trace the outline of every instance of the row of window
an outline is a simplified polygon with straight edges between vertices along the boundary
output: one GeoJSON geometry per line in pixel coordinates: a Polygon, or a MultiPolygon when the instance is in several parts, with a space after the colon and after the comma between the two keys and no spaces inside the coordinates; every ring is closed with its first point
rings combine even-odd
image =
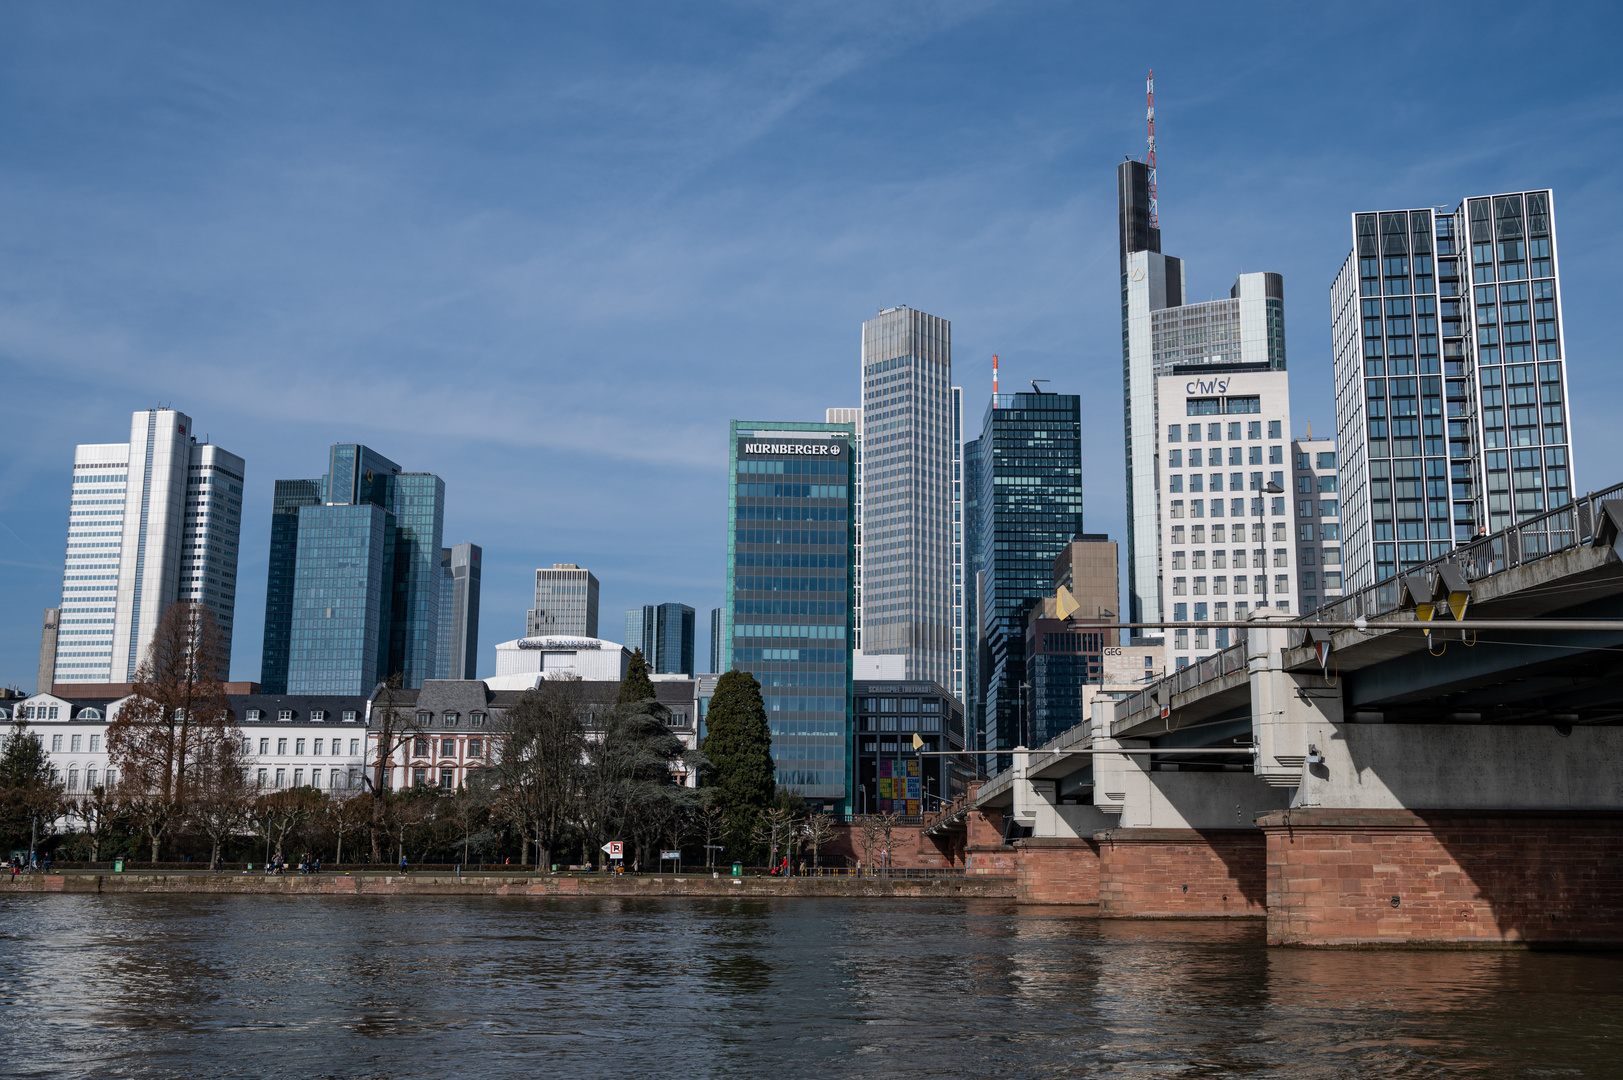
{"type": "MultiPolygon", "coordinates": [[[[441,715],[438,726],[449,728],[454,728],[460,725],[461,718],[459,712],[447,711],[441,715]]],[[[487,713],[475,711],[468,714],[469,727],[480,728],[486,726],[487,713]]],[[[417,714],[417,722],[423,726],[435,726],[435,715],[431,712],[420,710],[417,714]]]]}
{"type": "MultiPolygon", "coordinates": [[[[321,738],[310,740],[312,756],[323,756],[328,752],[324,748],[328,740],[321,738]]],[[[293,756],[304,756],[306,752],[307,739],[294,737],[291,741],[293,748],[293,756]]],[[[276,756],[288,756],[290,738],[276,738],[276,756]]],[[[258,756],[270,756],[271,738],[259,738],[258,743],[258,756]]],[[[331,753],[335,755],[343,753],[343,739],[335,737],[331,739],[331,753]]],[[[360,756],[360,739],[353,738],[348,740],[350,756],[360,756]]],[[[252,738],[244,737],[241,751],[246,755],[252,754],[252,738]]]]}
{"type": "MultiPolygon", "coordinates": [[[[1178,550],[1172,553],[1172,569],[1207,569],[1207,551],[1197,550],[1190,555],[1190,565],[1186,566],[1185,552],[1178,550]]],[[[1229,569],[1227,561],[1230,553],[1223,550],[1215,550],[1210,553],[1212,569],[1229,569]]],[[[1273,550],[1273,567],[1284,567],[1289,565],[1289,548],[1278,548],[1273,550]]],[[[1232,552],[1233,568],[1239,569],[1247,567],[1247,551],[1235,548],[1232,552]]],[[[1252,553],[1252,566],[1261,567],[1267,565],[1267,550],[1255,549],[1252,553]]]]}
{"type": "MultiPolygon", "coordinates": [[[[1201,442],[1203,424],[1191,423],[1187,425],[1169,424],[1167,441],[1174,444],[1183,441],[1186,430],[1188,442],[1201,442]]],[[[1207,442],[1217,442],[1223,440],[1224,424],[1220,422],[1204,424],[1207,442]]],[[[1246,440],[1259,440],[1263,438],[1261,421],[1244,422],[1246,440]]],[[[1227,427],[1227,437],[1229,441],[1241,441],[1242,422],[1228,422],[1227,427]]],[[[1282,439],[1282,420],[1267,421],[1268,439],[1282,439]]]]}
{"type": "MultiPolygon", "coordinates": [[[[1224,543],[1226,534],[1235,543],[1245,542],[1245,525],[1237,523],[1226,528],[1224,524],[1211,524],[1211,542],[1215,544],[1224,543]]],[[[1200,524],[1188,527],[1189,542],[1195,545],[1206,544],[1207,526],[1200,524]]],[[[1185,544],[1185,525],[1176,525],[1171,528],[1171,543],[1175,546],[1185,544]]],[[[1287,531],[1284,523],[1273,523],[1271,537],[1274,542],[1287,541],[1287,531]]],[[[1253,524],[1251,531],[1251,543],[1264,543],[1264,524],[1253,524]]]]}
{"type": "MultiPolygon", "coordinates": [[[[1207,622],[1209,613],[1212,621],[1229,621],[1229,606],[1227,602],[1216,602],[1209,605],[1205,602],[1197,602],[1192,605],[1194,615],[1193,622],[1207,622]]],[[[1173,621],[1178,622],[1190,621],[1189,616],[1191,605],[1187,603],[1175,603],[1173,607],[1173,621]]],[[[1234,607],[1234,621],[1242,621],[1246,619],[1251,607],[1247,602],[1235,602],[1234,607]]],[[[1277,600],[1272,603],[1272,608],[1281,612],[1290,612],[1289,600],[1277,600]]],[[[1269,608],[1270,604],[1265,599],[1254,604],[1257,610],[1269,608]]]]}
{"type": "Polygon", "coordinates": [[[1324,500],[1320,501],[1308,500],[1297,500],[1298,518],[1327,517],[1334,517],[1338,515],[1339,508],[1337,500],[1324,500]]]}
{"type": "MultiPolygon", "coordinates": [[[[1188,504],[1188,517],[1193,518],[1206,517],[1206,499],[1191,499],[1188,504]]],[[[1185,517],[1185,500],[1170,500],[1168,517],[1178,519],[1185,517]]],[[[1269,508],[1272,516],[1284,516],[1286,512],[1284,497],[1271,498],[1269,508]]],[[[1246,511],[1245,499],[1231,499],[1230,516],[1243,517],[1246,511]]],[[[1210,517],[1224,517],[1224,499],[1211,499],[1210,504],[1210,517]]],[[[1260,517],[1264,514],[1264,498],[1252,498],[1250,509],[1251,516],[1260,517]]]]}
{"type": "MultiPolygon", "coordinates": [[[[432,750],[437,748],[439,757],[456,757],[458,739],[451,738],[433,739],[426,737],[416,737],[413,741],[413,757],[428,757],[432,750]]],[[[466,739],[467,758],[482,758],[484,753],[484,741],[479,738],[466,739]]]]}
{"type": "MultiPolygon", "coordinates": [[[[1236,472],[1229,475],[1229,490],[1236,491],[1243,490],[1264,491],[1264,473],[1260,471],[1251,471],[1248,484],[1244,473],[1236,472]]],[[[1195,493],[1207,490],[1207,474],[1193,473],[1188,475],[1188,492],[1195,493]]],[[[1168,490],[1172,493],[1182,493],[1184,489],[1184,474],[1170,474],[1168,480],[1168,490]]],[[[1280,470],[1269,473],[1267,482],[1277,490],[1283,488],[1284,472],[1280,470]]],[[[1223,491],[1223,473],[1210,473],[1209,478],[1209,490],[1214,491],[1223,491]]]]}
{"type": "MultiPolygon", "coordinates": [[[[265,711],[257,708],[245,709],[244,720],[250,722],[258,722],[266,719],[265,711]]],[[[315,723],[326,722],[331,718],[327,710],[315,709],[308,714],[308,720],[315,723]]],[[[276,718],[279,722],[294,722],[296,713],[291,709],[279,709],[276,718]]],[[[358,710],[342,710],[342,721],[348,723],[357,722],[358,710]]]]}
{"type": "MultiPolygon", "coordinates": [[[[1192,592],[1188,577],[1178,576],[1173,578],[1172,596],[1192,595],[1196,596],[1207,595],[1208,579],[1204,576],[1194,576],[1192,592]]],[[[1267,575],[1256,575],[1250,580],[1244,575],[1236,575],[1232,578],[1234,595],[1247,595],[1248,580],[1254,582],[1256,595],[1268,595],[1267,575]]],[[[1211,595],[1226,595],[1229,591],[1229,578],[1225,576],[1215,576],[1210,579],[1211,595]]],[[[1288,595],[1291,591],[1289,584],[1289,575],[1274,575],[1273,593],[1279,595],[1288,595]]]]}
{"type": "MultiPolygon", "coordinates": [[[[1263,464],[1263,448],[1260,444],[1244,447],[1236,445],[1228,447],[1227,465],[1234,466],[1248,463],[1255,465],[1263,464]],[[1242,456],[1248,451],[1248,461],[1243,461],[1242,456]]],[[[1170,447],[1167,452],[1167,468],[1172,469],[1184,468],[1184,450],[1170,447]]],[[[1205,455],[1205,463],[1213,467],[1223,465],[1223,447],[1211,447],[1205,455]]],[[[1203,464],[1202,448],[1191,446],[1188,450],[1187,463],[1189,468],[1200,468],[1203,464]]],[[[1276,444],[1268,447],[1268,464],[1283,464],[1283,445],[1276,444]]]]}

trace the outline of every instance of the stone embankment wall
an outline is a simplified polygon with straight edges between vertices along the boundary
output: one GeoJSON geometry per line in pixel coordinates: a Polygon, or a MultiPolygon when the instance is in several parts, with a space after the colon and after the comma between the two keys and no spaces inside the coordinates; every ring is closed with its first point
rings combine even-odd
{"type": "Polygon", "coordinates": [[[368,896],[433,895],[644,897],[785,897],[1014,899],[1015,879],[986,877],[900,878],[800,877],[783,878],[757,877],[570,875],[325,874],[309,875],[218,874],[204,873],[70,873],[0,877],[0,892],[91,893],[153,893],[368,896]]]}

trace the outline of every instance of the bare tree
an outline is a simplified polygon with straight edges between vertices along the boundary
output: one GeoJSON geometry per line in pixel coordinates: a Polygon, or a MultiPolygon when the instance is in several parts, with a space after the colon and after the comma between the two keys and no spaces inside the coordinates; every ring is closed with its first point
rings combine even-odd
{"type": "Polygon", "coordinates": [[[103,786],[99,785],[69,803],[67,808],[70,815],[78,819],[89,844],[89,862],[99,861],[101,845],[110,837],[115,822],[120,815],[121,809],[112,791],[103,786]]]}
{"type": "Polygon", "coordinates": [[[877,816],[878,833],[883,845],[884,867],[887,872],[891,869],[891,852],[893,844],[893,834],[899,823],[899,815],[892,813],[882,813],[877,816]]]}
{"type": "Polygon", "coordinates": [[[252,820],[270,843],[272,856],[283,856],[283,849],[289,837],[324,810],[325,798],[319,790],[306,787],[263,793],[252,803],[252,820]]]}
{"type": "Polygon", "coordinates": [[[399,829],[387,817],[399,802],[389,798],[395,753],[423,731],[416,721],[414,710],[402,707],[401,698],[404,676],[397,672],[377,688],[369,719],[369,725],[376,734],[375,741],[368,740],[374,758],[371,765],[371,858],[373,862],[382,861],[382,845],[384,840],[399,835],[399,829]]]}
{"type": "Polygon", "coordinates": [[[219,740],[206,747],[204,752],[212,756],[197,773],[198,781],[187,812],[187,819],[211,841],[210,867],[219,860],[224,843],[241,832],[248,823],[255,796],[248,783],[240,752],[241,743],[236,740],[219,740]]]}
{"type": "Polygon", "coordinates": [[[224,747],[229,742],[240,748],[241,734],[231,722],[224,686],[221,680],[222,656],[214,614],[204,605],[182,601],[171,605],[160,620],[143,664],[137,671],[133,696],[123,704],[107,731],[108,754],[118,771],[121,795],[150,841],[152,861],[157,862],[162,839],[185,815],[197,792],[210,783],[209,770],[236,765],[235,752],[224,747]]]}
{"type": "Polygon", "coordinates": [[[367,792],[348,792],[343,795],[330,795],[324,808],[324,822],[335,838],[334,865],[342,863],[342,850],[345,837],[357,831],[372,815],[372,799],[367,792]]]}
{"type": "Polygon", "coordinates": [[[728,832],[728,820],[725,812],[719,804],[708,798],[709,791],[700,792],[707,799],[697,810],[696,821],[698,832],[704,837],[706,868],[713,867],[717,840],[728,832]]]}
{"type": "Polygon", "coordinates": [[[814,868],[820,870],[820,849],[834,839],[836,832],[832,817],[826,813],[816,812],[810,814],[803,828],[803,834],[807,845],[812,849],[814,868]]]}
{"type": "Polygon", "coordinates": [[[882,834],[881,823],[875,815],[866,815],[856,819],[858,835],[863,852],[862,865],[870,875],[874,873],[873,851],[880,841],[882,834]]]}
{"type": "Polygon", "coordinates": [[[758,816],[752,838],[756,844],[769,848],[768,864],[774,869],[779,865],[780,853],[792,860],[793,853],[795,810],[781,805],[768,808],[758,816]]]}
{"type": "Polygon", "coordinates": [[[502,729],[496,733],[496,761],[475,778],[477,785],[494,785],[499,793],[499,811],[535,848],[535,867],[539,871],[550,864],[552,852],[578,817],[587,738],[580,718],[583,696],[579,678],[552,678],[525,694],[505,716],[502,729]]]}

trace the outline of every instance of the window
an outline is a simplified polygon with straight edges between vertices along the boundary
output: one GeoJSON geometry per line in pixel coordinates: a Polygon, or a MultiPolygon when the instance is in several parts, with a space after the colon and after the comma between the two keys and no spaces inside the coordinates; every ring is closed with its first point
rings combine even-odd
{"type": "Polygon", "coordinates": [[[351,739],[349,745],[349,754],[356,757],[359,753],[359,739],[351,739]]]}
{"type": "Polygon", "coordinates": [[[310,720],[313,722],[321,722],[325,721],[327,713],[323,710],[313,710],[310,714],[310,720]]]}
{"type": "Polygon", "coordinates": [[[284,757],[287,753],[287,748],[288,740],[285,738],[279,738],[277,741],[277,754],[284,757]]]}
{"type": "Polygon", "coordinates": [[[477,728],[485,727],[486,714],[479,712],[470,713],[470,726],[477,728]]]}
{"type": "Polygon", "coordinates": [[[414,739],[413,752],[415,756],[427,756],[429,752],[429,740],[425,737],[418,737],[414,739]]]}
{"type": "Polygon", "coordinates": [[[1324,574],[1324,588],[1328,590],[1339,590],[1343,587],[1341,581],[1342,575],[1338,572],[1332,572],[1326,571],[1324,574]]]}
{"type": "Polygon", "coordinates": [[[1302,566],[1308,566],[1315,565],[1316,561],[1315,549],[1311,548],[1302,548],[1300,554],[1300,562],[1302,566]]]}
{"type": "Polygon", "coordinates": [[[306,739],[300,738],[294,740],[294,750],[295,756],[303,756],[305,752],[306,739]]]}
{"type": "Polygon", "coordinates": [[[283,722],[291,722],[294,717],[293,710],[285,709],[279,711],[278,716],[279,720],[283,722]]]}
{"type": "Polygon", "coordinates": [[[70,768],[68,772],[67,787],[67,791],[77,791],[79,783],[79,770],[76,768],[70,768]]]}
{"type": "Polygon", "coordinates": [[[57,734],[52,736],[51,748],[53,752],[59,752],[62,750],[63,738],[61,734],[57,734]]]}
{"type": "Polygon", "coordinates": [[[1280,439],[1282,436],[1281,432],[1282,422],[1279,420],[1272,420],[1268,422],[1268,439],[1280,439]]]}
{"type": "Polygon", "coordinates": [[[1321,452],[1316,455],[1317,459],[1317,468],[1322,469],[1332,469],[1336,468],[1336,456],[1334,451],[1329,452],[1321,452]]]}
{"type": "Polygon", "coordinates": [[[1339,565],[1341,560],[1339,547],[1324,547],[1321,552],[1322,558],[1323,565],[1339,565]]]}
{"type": "Polygon", "coordinates": [[[441,756],[454,756],[456,752],[456,740],[448,738],[441,740],[440,753],[441,756]]]}
{"type": "Polygon", "coordinates": [[[344,710],[342,716],[343,722],[354,722],[357,718],[357,714],[356,710],[344,710]]]}
{"type": "Polygon", "coordinates": [[[263,768],[257,769],[257,786],[262,789],[267,785],[267,770],[263,768]]]}
{"type": "Polygon", "coordinates": [[[303,779],[304,773],[303,769],[293,769],[293,786],[295,788],[304,786],[304,781],[303,779]]]}
{"type": "Polygon", "coordinates": [[[315,739],[313,745],[313,754],[316,756],[322,756],[324,752],[324,739],[315,739]]]}
{"type": "Polygon", "coordinates": [[[1276,575],[1274,581],[1274,592],[1277,594],[1288,594],[1289,590],[1289,575],[1276,575]]]}
{"type": "Polygon", "coordinates": [[[1169,425],[1168,432],[1168,441],[1173,443],[1181,441],[1181,434],[1182,426],[1178,424],[1169,425]]]}
{"type": "Polygon", "coordinates": [[[91,735],[89,738],[89,752],[94,753],[99,752],[100,746],[100,741],[101,737],[98,735],[91,735]]]}
{"type": "Polygon", "coordinates": [[[1261,421],[1250,421],[1247,426],[1247,438],[1250,440],[1258,440],[1262,438],[1261,421]]]}
{"type": "Polygon", "coordinates": [[[473,758],[478,758],[482,756],[482,740],[478,738],[473,738],[468,741],[468,757],[473,758]]]}
{"type": "Polygon", "coordinates": [[[245,711],[245,718],[249,721],[257,721],[261,719],[263,714],[261,710],[254,708],[250,708],[245,711]]]}
{"type": "Polygon", "coordinates": [[[1269,447],[1269,464],[1283,464],[1283,449],[1281,445],[1273,445],[1269,447]]]}
{"type": "Polygon", "coordinates": [[[419,787],[426,786],[427,770],[422,768],[417,768],[412,770],[413,786],[419,787]]]}
{"type": "Polygon", "coordinates": [[[279,768],[275,770],[275,787],[280,790],[286,786],[286,770],[279,768]]]}
{"type": "Polygon", "coordinates": [[[262,738],[259,740],[258,753],[261,755],[268,755],[270,751],[269,746],[270,740],[267,738],[262,738]]]}
{"type": "Polygon", "coordinates": [[[429,712],[421,712],[417,713],[417,723],[424,727],[432,725],[433,719],[433,714],[429,712]]]}
{"type": "Polygon", "coordinates": [[[453,728],[458,726],[459,720],[459,714],[454,712],[448,712],[444,714],[444,726],[448,728],[453,728]]]}
{"type": "Polygon", "coordinates": [[[1173,596],[1179,596],[1187,595],[1187,578],[1180,576],[1173,579],[1173,596]]]}
{"type": "Polygon", "coordinates": [[[454,772],[450,769],[441,769],[439,775],[439,784],[440,788],[448,790],[454,788],[454,772]]]}
{"type": "Polygon", "coordinates": [[[77,753],[81,751],[82,735],[75,734],[70,737],[70,748],[71,752],[77,753]]]}

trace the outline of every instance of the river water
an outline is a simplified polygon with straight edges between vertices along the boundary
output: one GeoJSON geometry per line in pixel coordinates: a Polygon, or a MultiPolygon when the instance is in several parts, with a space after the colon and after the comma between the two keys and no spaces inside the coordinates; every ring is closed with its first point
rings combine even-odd
{"type": "Polygon", "coordinates": [[[600,900],[11,895],[0,899],[0,1075],[8,1077],[752,1077],[1484,1077],[1623,1077],[1623,955],[1534,952],[1269,950],[1258,922],[1104,922],[1055,908],[1019,908],[1007,902],[600,900]]]}

